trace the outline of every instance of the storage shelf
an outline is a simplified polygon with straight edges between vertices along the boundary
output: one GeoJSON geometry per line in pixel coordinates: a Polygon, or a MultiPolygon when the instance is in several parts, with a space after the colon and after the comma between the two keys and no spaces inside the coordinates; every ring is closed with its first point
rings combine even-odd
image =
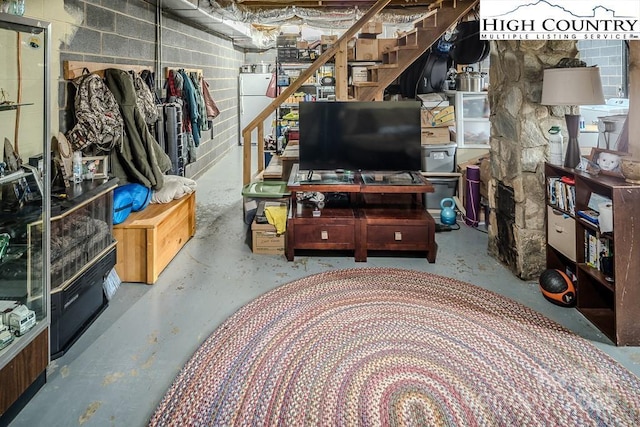
{"type": "Polygon", "coordinates": [[[579,307],[578,310],[583,316],[593,324],[607,336],[615,342],[615,312],[613,309],[601,308],[589,308],[579,307]]]}
{"type": "MultiPolygon", "coordinates": [[[[301,99],[297,102],[285,102],[279,105],[276,111],[276,119],[279,126],[287,126],[284,122],[290,121],[297,122],[297,119],[288,119],[281,117],[292,110],[297,110],[301,102],[316,102],[325,99],[327,90],[335,91],[334,86],[323,85],[319,82],[320,78],[329,74],[326,70],[330,70],[330,74],[335,74],[335,64],[327,63],[318,70],[315,75],[315,82],[311,83],[307,81],[300,86],[296,93],[303,94],[312,99],[304,100],[302,95],[296,96],[293,93],[287,100],[301,99]]],[[[287,88],[296,82],[301,72],[309,67],[312,62],[305,62],[304,60],[292,61],[287,60],[283,61],[276,59],[276,68],[280,77],[288,76],[290,80],[288,84],[284,85],[278,85],[278,87],[287,88]]],[[[280,130],[276,130],[276,137],[285,136],[280,130]]]]}
{"type": "Polygon", "coordinates": [[[614,293],[615,289],[614,283],[607,281],[605,276],[602,272],[595,268],[583,263],[581,263],[577,266],[586,273],[597,281],[603,287],[614,293]]]}
{"type": "MultiPolygon", "coordinates": [[[[574,216],[576,263],[569,259],[550,244],[549,221],[547,217],[547,268],[569,269],[577,276],[576,289],[577,299],[575,308],[617,345],[640,345],[640,284],[637,279],[640,275],[640,263],[636,262],[637,248],[640,243],[640,232],[635,225],[639,221],[637,207],[640,202],[640,185],[630,184],[620,178],[609,176],[595,176],[571,168],[545,163],[545,177],[568,177],[573,179],[575,192],[575,212],[588,209],[593,193],[610,199],[613,207],[613,233],[600,233],[598,225],[578,216],[574,216]],[[608,282],[605,273],[589,264],[589,251],[599,255],[603,243],[614,257],[612,276],[616,282],[608,282]],[[585,236],[587,232],[591,237],[587,240],[585,236]],[[615,234],[620,235],[617,240],[615,234]]],[[[564,211],[549,203],[549,189],[547,184],[546,193],[547,205],[564,213],[564,211]]]]}

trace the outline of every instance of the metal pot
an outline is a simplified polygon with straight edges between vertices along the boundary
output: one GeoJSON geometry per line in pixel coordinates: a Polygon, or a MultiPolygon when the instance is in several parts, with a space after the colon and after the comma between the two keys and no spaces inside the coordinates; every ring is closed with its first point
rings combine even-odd
{"type": "Polygon", "coordinates": [[[466,67],[463,72],[457,73],[456,78],[456,90],[460,91],[471,92],[479,92],[483,90],[485,73],[475,72],[472,67],[466,67]]]}
{"type": "Polygon", "coordinates": [[[240,68],[240,72],[243,73],[253,73],[254,71],[254,67],[256,67],[252,64],[245,64],[247,65],[242,65],[240,68]]]}
{"type": "Polygon", "coordinates": [[[261,63],[259,64],[254,64],[254,73],[269,73],[270,71],[270,64],[261,63]]]}

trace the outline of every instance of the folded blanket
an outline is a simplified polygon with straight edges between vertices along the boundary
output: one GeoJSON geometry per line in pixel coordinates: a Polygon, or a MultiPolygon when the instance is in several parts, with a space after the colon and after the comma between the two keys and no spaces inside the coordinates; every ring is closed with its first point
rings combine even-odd
{"type": "Polygon", "coordinates": [[[173,175],[166,175],[164,178],[164,184],[162,189],[153,192],[151,200],[151,203],[168,203],[175,199],[179,199],[186,195],[195,191],[196,187],[196,181],[185,177],[173,175]]]}

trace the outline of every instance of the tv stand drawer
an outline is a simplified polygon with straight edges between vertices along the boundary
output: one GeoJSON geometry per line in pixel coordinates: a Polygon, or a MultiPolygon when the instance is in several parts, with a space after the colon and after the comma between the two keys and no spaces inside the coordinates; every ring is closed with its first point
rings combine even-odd
{"type": "Polygon", "coordinates": [[[367,225],[367,233],[366,245],[367,249],[394,250],[426,250],[429,237],[429,227],[425,225],[367,225]]]}
{"type": "Polygon", "coordinates": [[[351,224],[331,224],[327,223],[309,224],[297,224],[295,227],[295,247],[299,249],[355,249],[355,229],[353,221],[351,224]]]}

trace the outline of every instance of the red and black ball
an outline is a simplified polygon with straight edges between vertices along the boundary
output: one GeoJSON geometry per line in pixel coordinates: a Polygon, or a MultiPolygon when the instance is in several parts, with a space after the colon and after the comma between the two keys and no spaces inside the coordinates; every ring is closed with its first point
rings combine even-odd
{"type": "Polygon", "coordinates": [[[539,284],[541,291],[545,298],[554,303],[565,306],[570,306],[575,304],[576,294],[574,285],[571,279],[563,272],[557,269],[547,269],[539,276],[539,284]]]}

